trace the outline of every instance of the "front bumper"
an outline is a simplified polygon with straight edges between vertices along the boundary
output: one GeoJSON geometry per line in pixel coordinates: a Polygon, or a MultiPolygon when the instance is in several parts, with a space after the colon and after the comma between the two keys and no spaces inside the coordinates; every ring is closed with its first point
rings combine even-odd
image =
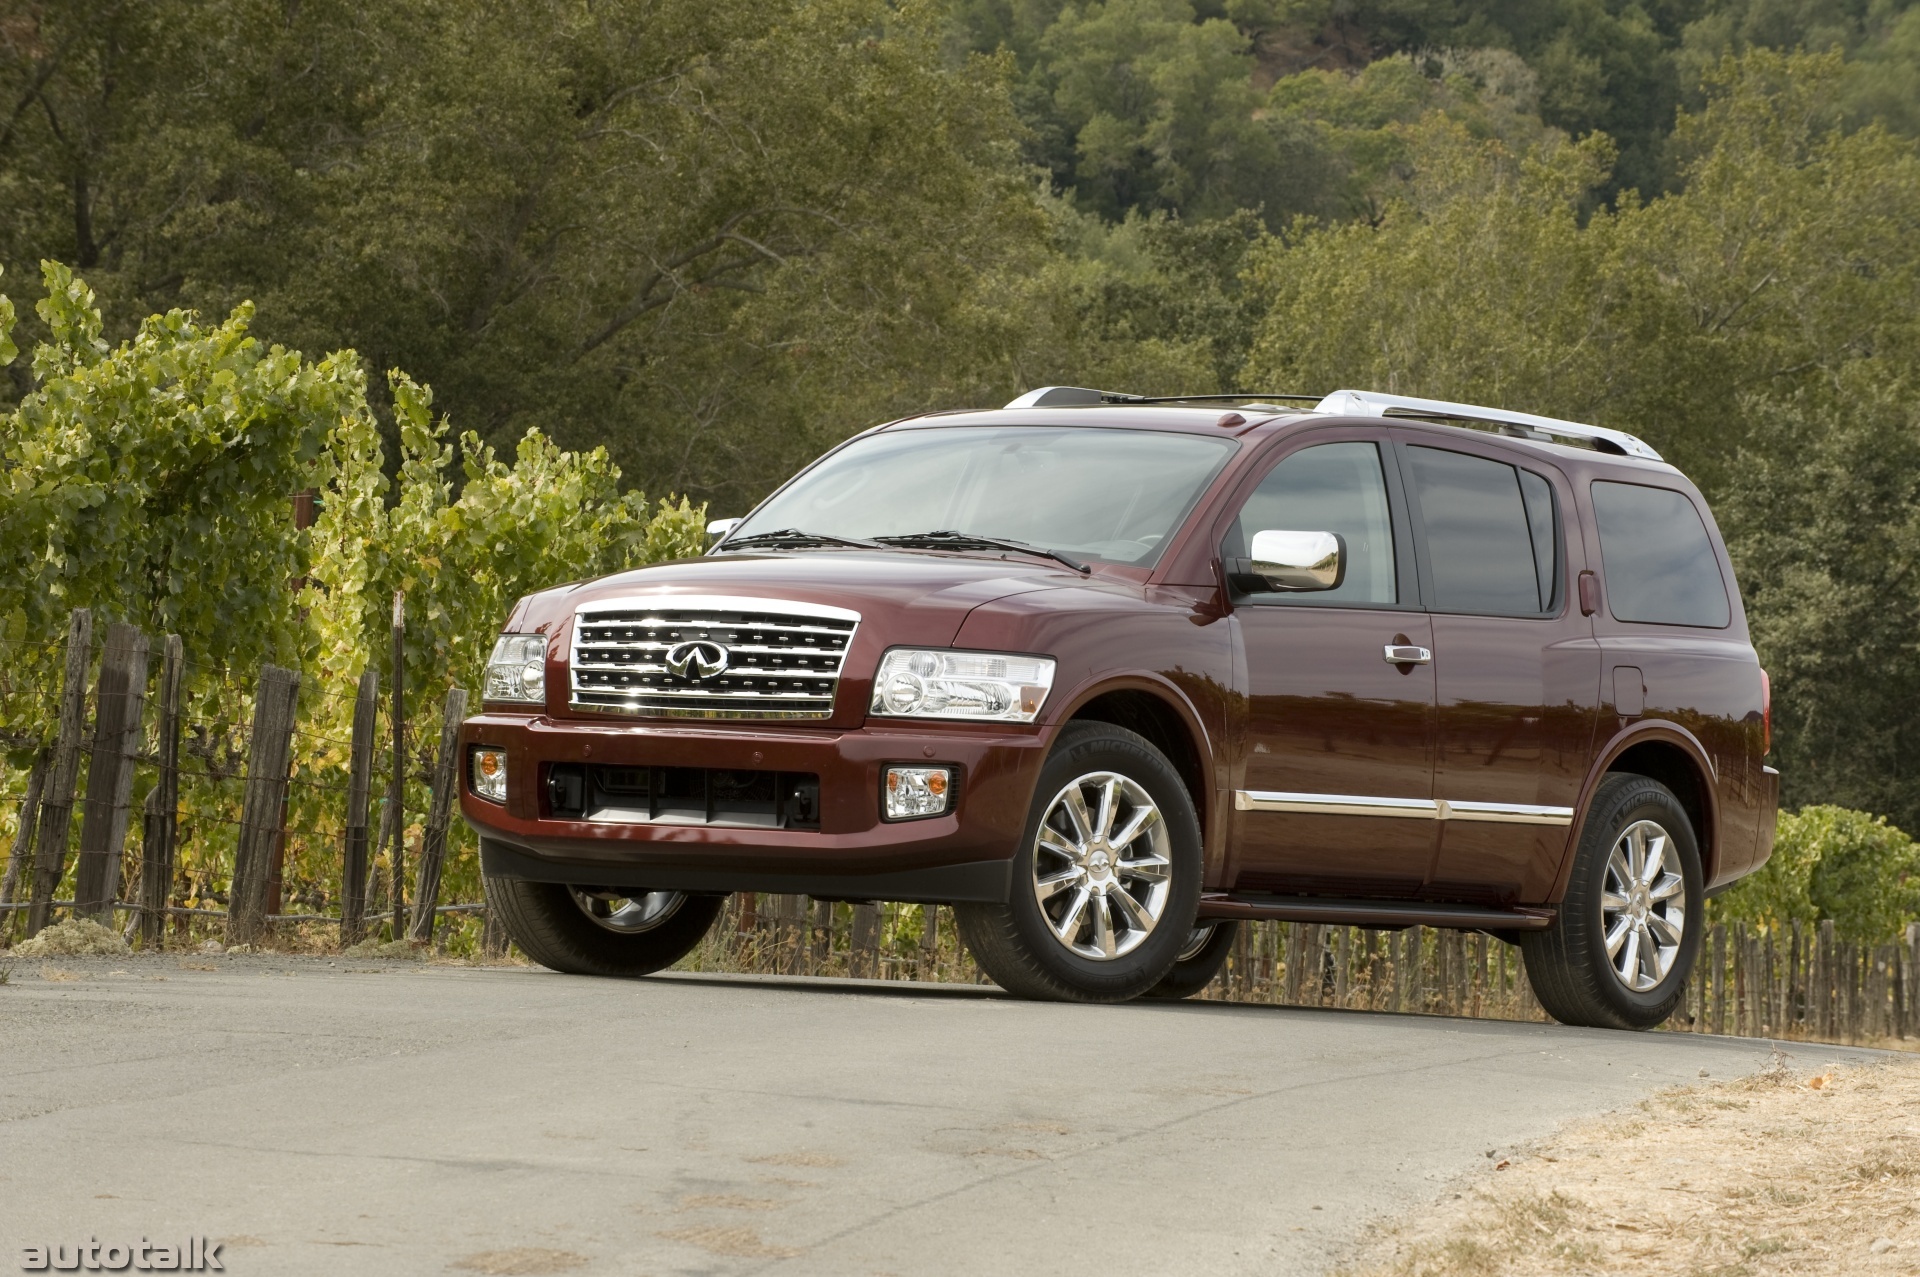
{"type": "Polygon", "coordinates": [[[828,899],[878,899],[941,902],[1006,900],[1010,870],[1048,742],[1041,728],[1016,731],[967,725],[866,727],[848,731],[756,726],[578,722],[507,713],[486,713],[465,722],[461,735],[461,812],[480,835],[484,873],[494,876],[611,887],[793,893],[828,899]],[[552,763],[759,770],[816,774],[820,785],[819,829],[781,829],[574,819],[545,814],[539,788],[545,766],[552,763]],[[961,777],[953,811],[937,817],[892,823],[880,819],[880,785],[885,766],[902,763],[954,764],[961,777]],[[474,795],[466,761],[472,746],[504,748],[508,761],[508,797],[504,806],[474,795]]]}

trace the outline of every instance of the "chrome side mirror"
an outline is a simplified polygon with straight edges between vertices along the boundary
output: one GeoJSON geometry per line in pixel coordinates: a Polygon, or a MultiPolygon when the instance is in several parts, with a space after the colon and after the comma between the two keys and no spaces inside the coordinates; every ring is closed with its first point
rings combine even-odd
{"type": "Polygon", "coordinates": [[[1254,534],[1246,573],[1261,581],[1267,590],[1277,592],[1304,592],[1336,589],[1343,583],[1347,560],[1344,538],[1335,533],[1324,531],[1262,530],[1254,534]]]}
{"type": "Polygon", "coordinates": [[[707,525],[706,532],[711,537],[720,538],[724,537],[743,521],[742,517],[711,520],[707,525]]]}

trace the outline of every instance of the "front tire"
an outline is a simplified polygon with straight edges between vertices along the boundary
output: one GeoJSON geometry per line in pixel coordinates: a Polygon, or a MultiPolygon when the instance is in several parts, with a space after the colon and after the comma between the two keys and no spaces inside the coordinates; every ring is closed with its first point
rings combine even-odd
{"type": "Polygon", "coordinates": [[[1679,1005],[1699,948],[1703,908],[1702,870],[1694,831],[1685,809],[1663,784],[1639,775],[1618,773],[1607,776],[1596,792],[1582,830],[1565,899],[1549,928],[1522,934],[1521,948],[1529,979],[1542,1008],[1563,1024],[1646,1031],[1665,1021],[1679,1005]]]}
{"type": "Polygon", "coordinates": [[[1187,788],[1171,765],[1143,736],[1102,722],[1069,723],[1043,767],[1013,869],[1011,899],[1005,904],[955,904],[959,932],[981,968],[1008,992],[1027,998],[1118,1003],[1139,996],[1158,984],[1174,965],[1193,928],[1200,895],[1201,846],[1198,822],[1187,788]]]}
{"type": "Polygon", "coordinates": [[[489,908],[496,911],[513,942],[535,962],[562,973],[618,977],[644,976],[672,965],[698,945],[723,907],[725,896],[596,888],[488,877],[483,882],[489,908]]]}

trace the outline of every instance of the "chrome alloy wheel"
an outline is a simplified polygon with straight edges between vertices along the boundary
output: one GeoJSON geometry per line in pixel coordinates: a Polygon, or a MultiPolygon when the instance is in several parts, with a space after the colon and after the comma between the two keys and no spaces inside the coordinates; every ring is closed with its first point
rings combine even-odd
{"type": "Polygon", "coordinates": [[[1165,821],[1148,791],[1127,776],[1105,771],[1088,773],[1067,784],[1051,801],[1039,826],[1034,848],[1033,889],[1044,919],[1057,940],[1075,954],[1098,961],[1115,959],[1133,951],[1151,934],[1165,911],[1171,890],[1171,842],[1165,821]]]}
{"type": "Polygon", "coordinates": [[[687,897],[680,891],[658,891],[627,895],[618,890],[569,887],[570,895],[584,914],[603,929],[622,934],[633,934],[653,930],[676,913],[687,897]]]}
{"type": "Polygon", "coordinates": [[[1660,824],[1644,820],[1629,825],[1617,838],[1608,856],[1601,902],[1606,951],[1616,978],[1629,990],[1642,993],[1654,989],[1668,976],[1678,956],[1686,926],[1685,887],[1677,856],[1671,855],[1671,836],[1660,824]]]}

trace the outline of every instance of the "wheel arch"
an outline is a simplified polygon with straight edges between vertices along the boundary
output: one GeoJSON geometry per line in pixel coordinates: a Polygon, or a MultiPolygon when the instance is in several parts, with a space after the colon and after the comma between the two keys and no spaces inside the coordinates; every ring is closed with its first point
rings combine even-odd
{"type": "Polygon", "coordinates": [[[1575,848],[1596,790],[1610,773],[1641,775],[1657,781],[1672,791],[1691,821],[1700,853],[1703,882],[1711,885],[1722,858],[1719,843],[1719,811],[1714,769],[1698,739],[1681,726],[1667,722],[1638,723],[1616,737],[1599,755],[1585,783],[1552,897],[1555,902],[1563,898],[1571,871],[1575,848]]]}
{"type": "Polygon", "coordinates": [[[1212,848],[1215,825],[1209,773],[1212,754],[1206,733],[1191,705],[1173,688],[1139,677],[1102,683],[1084,690],[1062,720],[1062,725],[1075,721],[1100,721],[1132,731],[1147,739],[1169,760],[1186,785],[1201,826],[1203,845],[1212,848]]]}

